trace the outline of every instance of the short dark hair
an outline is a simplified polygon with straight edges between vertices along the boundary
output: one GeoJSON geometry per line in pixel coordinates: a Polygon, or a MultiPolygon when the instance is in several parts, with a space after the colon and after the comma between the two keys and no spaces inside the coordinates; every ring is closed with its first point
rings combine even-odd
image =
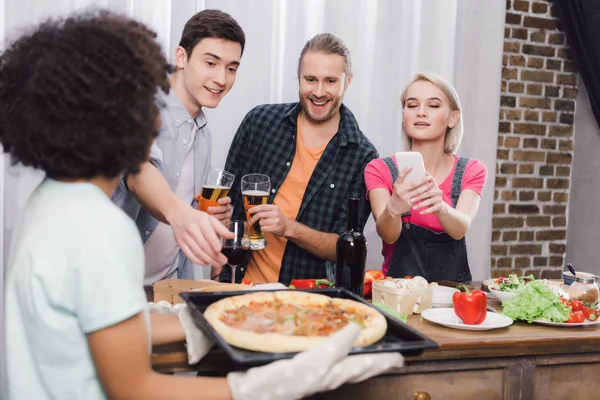
{"type": "Polygon", "coordinates": [[[346,67],[346,72],[348,75],[351,71],[351,59],[350,52],[346,45],[336,36],[330,33],[322,33],[316,35],[306,43],[301,52],[298,64],[298,76],[300,73],[300,64],[305,54],[310,51],[328,54],[334,54],[342,56],[344,59],[346,67]]]}
{"type": "Polygon", "coordinates": [[[149,148],[157,133],[156,119],[158,112],[154,99],[159,86],[164,92],[169,90],[167,74],[173,70],[166,60],[159,45],[154,39],[157,35],[144,25],[126,17],[101,10],[45,22],[12,43],[0,57],[0,141],[14,162],[41,169],[51,178],[89,178],[100,176],[112,178],[125,172],[137,173],[142,163],[148,159],[149,148]]]}
{"type": "Polygon", "coordinates": [[[179,45],[184,48],[189,58],[194,48],[202,39],[209,38],[225,39],[234,42],[239,43],[241,47],[241,53],[243,54],[246,39],[244,32],[236,20],[226,13],[219,10],[204,10],[199,12],[189,19],[185,25],[182,34],[179,45]]]}

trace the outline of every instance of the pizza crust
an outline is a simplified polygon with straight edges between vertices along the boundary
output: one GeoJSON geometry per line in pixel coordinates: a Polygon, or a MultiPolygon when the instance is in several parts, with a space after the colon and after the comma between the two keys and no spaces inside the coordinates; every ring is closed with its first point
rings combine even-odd
{"type": "Polygon", "coordinates": [[[364,326],[354,344],[356,346],[366,346],[378,341],[385,335],[387,328],[387,323],[383,315],[373,308],[355,301],[343,299],[333,299],[324,295],[292,290],[287,291],[259,292],[225,298],[210,305],[204,313],[204,317],[227,343],[240,348],[256,351],[267,352],[297,352],[306,350],[322,344],[330,336],[291,336],[278,333],[258,333],[229,326],[221,321],[221,316],[227,311],[247,305],[253,302],[257,303],[270,302],[277,300],[287,304],[309,305],[322,306],[330,302],[343,309],[357,312],[365,316],[364,326]]]}

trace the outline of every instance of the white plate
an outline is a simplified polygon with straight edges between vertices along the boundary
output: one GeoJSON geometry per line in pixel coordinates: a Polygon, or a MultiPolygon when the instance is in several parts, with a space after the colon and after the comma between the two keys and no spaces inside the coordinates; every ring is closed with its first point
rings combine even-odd
{"type": "Polygon", "coordinates": [[[450,287],[442,286],[433,286],[432,291],[432,308],[438,308],[453,307],[453,302],[452,297],[454,293],[459,291],[458,289],[450,287]]]}
{"type": "Polygon", "coordinates": [[[484,330],[488,330],[507,327],[513,323],[512,319],[497,313],[487,312],[486,319],[481,324],[475,325],[470,325],[464,324],[462,320],[456,316],[453,308],[437,308],[433,309],[429,309],[422,312],[421,317],[429,321],[447,327],[456,329],[477,331],[484,330]]]}
{"type": "Polygon", "coordinates": [[[533,323],[535,323],[548,326],[565,327],[587,326],[595,325],[600,323],[600,319],[594,321],[590,321],[586,319],[583,323],[561,323],[542,320],[534,320],[533,323]]]}

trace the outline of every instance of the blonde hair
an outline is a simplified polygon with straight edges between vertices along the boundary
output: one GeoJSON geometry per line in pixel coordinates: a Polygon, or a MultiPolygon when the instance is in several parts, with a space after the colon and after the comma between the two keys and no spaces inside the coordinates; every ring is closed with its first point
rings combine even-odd
{"type": "MultiPolygon", "coordinates": [[[[401,95],[401,100],[402,110],[405,107],[407,92],[410,86],[414,83],[420,81],[430,82],[444,93],[449,100],[449,106],[451,110],[459,112],[459,118],[456,124],[453,128],[447,128],[444,143],[444,153],[453,155],[457,152],[462,140],[463,132],[463,124],[462,111],[459,98],[457,92],[451,84],[439,75],[429,72],[418,72],[404,89],[401,95]]],[[[412,140],[405,131],[404,126],[402,126],[402,134],[404,139],[406,139],[410,147],[412,147],[412,140]]]]}

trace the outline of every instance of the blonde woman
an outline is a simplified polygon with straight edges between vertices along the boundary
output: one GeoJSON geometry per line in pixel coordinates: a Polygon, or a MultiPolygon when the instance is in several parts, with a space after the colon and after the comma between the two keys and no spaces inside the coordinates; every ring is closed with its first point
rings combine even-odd
{"type": "Polygon", "coordinates": [[[371,161],[366,168],[364,174],[367,191],[376,225],[377,232],[383,241],[383,272],[392,277],[399,277],[420,275],[431,281],[448,280],[465,282],[471,280],[464,237],[477,213],[487,174],[486,166],[477,160],[460,157],[456,155],[462,139],[462,115],[459,98],[455,90],[446,80],[432,73],[418,73],[405,88],[401,97],[403,122],[402,133],[408,140],[410,151],[419,152],[422,156],[427,174],[422,179],[409,183],[404,180],[412,168],[411,166],[398,170],[395,156],[371,161]]]}

